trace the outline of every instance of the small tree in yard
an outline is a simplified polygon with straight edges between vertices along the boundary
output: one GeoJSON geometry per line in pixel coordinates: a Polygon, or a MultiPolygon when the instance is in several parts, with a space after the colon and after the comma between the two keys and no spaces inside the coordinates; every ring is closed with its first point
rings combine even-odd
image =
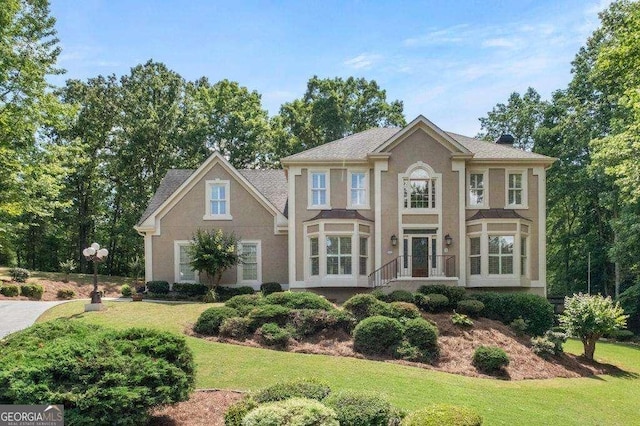
{"type": "Polygon", "coordinates": [[[618,303],[614,304],[610,297],[605,298],[600,295],[584,295],[580,293],[570,297],[565,298],[565,308],[564,312],[559,319],[561,324],[566,330],[569,335],[580,338],[584,346],[584,355],[588,360],[593,360],[596,342],[602,336],[615,330],[625,328],[627,317],[618,303]]]}
{"type": "Polygon", "coordinates": [[[241,256],[238,252],[238,239],[233,233],[227,234],[220,229],[214,230],[204,230],[198,229],[192,239],[191,244],[188,249],[191,260],[190,264],[193,269],[201,273],[206,272],[209,278],[210,287],[213,289],[218,286],[224,271],[232,267],[241,262],[241,256]]]}
{"type": "Polygon", "coordinates": [[[62,281],[65,283],[69,283],[69,274],[77,268],[77,263],[72,259],[68,259],[67,261],[61,262],[59,264],[61,270],[64,274],[64,277],[62,281]]]}

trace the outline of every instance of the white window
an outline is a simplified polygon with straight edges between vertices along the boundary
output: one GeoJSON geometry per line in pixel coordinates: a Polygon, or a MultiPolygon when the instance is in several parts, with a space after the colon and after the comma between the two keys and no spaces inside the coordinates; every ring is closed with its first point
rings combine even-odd
{"type": "Polygon", "coordinates": [[[309,171],[309,208],[329,208],[329,171],[309,171]]]}
{"type": "Polygon", "coordinates": [[[404,178],[404,208],[411,209],[436,209],[436,180],[432,178],[426,170],[420,168],[413,171],[408,178],[404,178]]]}
{"type": "Polygon", "coordinates": [[[238,283],[253,283],[261,281],[261,245],[260,241],[241,241],[239,245],[239,251],[241,255],[241,261],[238,265],[238,283]]]}
{"type": "Polygon", "coordinates": [[[488,240],[489,244],[488,250],[489,256],[489,274],[509,275],[514,273],[513,268],[514,258],[514,236],[489,236],[488,240]]]}
{"type": "Polygon", "coordinates": [[[527,238],[525,237],[521,237],[521,245],[520,250],[521,250],[520,254],[521,259],[520,266],[521,275],[523,276],[527,276],[527,238]]]}
{"type": "Polygon", "coordinates": [[[350,236],[346,237],[338,236],[326,236],[326,271],[327,275],[352,275],[352,241],[350,236]]]}
{"type": "Polygon", "coordinates": [[[232,218],[230,211],[230,201],[229,180],[214,180],[212,181],[206,181],[206,211],[203,220],[231,220],[232,218]]]}
{"type": "Polygon", "coordinates": [[[486,171],[470,171],[468,175],[468,207],[488,207],[488,172],[486,171]]]}
{"type": "Polygon", "coordinates": [[[311,237],[309,241],[310,243],[310,271],[312,276],[318,276],[320,272],[319,269],[320,264],[319,251],[319,243],[317,237],[311,237]]]}
{"type": "Polygon", "coordinates": [[[368,237],[359,237],[359,252],[360,250],[359,257],[359,275],[367,275],[368,265],[368,237]]]}
{"type": "Polygon", "coordinates": [[[507,171],[506,176],[506,203],[507,207],[527,208],[527,183],[526,172],[522,171],[507,171]]]}
{"type": "Polygon", "coordinates": [[[193,270],[190,264],[191,260],[189,252],[190,241],[174,241],[174,268],[175,274],[174,278],[175,282],[194,283],[197,281],[196,271],[193,270]]]}
{"type": "Polygon", "coordinates": [[[368,173],[364,171],[356,171],[350,172],[349,187],[349,203],[348,207],[353,208],[369,208],[368,189],[368,173]]]}
{"type": "Polygon", "coordinates": [[[471,237],[470,240],[470,248],[469,252],[470,264],[470,275],[481,275],[481,241],[480,237],[471,237]]]}

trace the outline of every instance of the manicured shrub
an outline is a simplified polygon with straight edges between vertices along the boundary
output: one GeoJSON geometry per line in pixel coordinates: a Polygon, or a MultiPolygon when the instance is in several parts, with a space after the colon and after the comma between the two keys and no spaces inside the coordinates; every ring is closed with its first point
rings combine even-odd
{"type": "Polygon", "coordinates": [[[392,351],[394,346],[398,345],[401,341],[403,336],[403,326],[398,320],[383,316],[372,316],[361,321],[354,329],[354,349],[358,352],[366,354],[386,354],[392,351]]]}
{"type": "Polygon", "coordinates": [[[232,317],[230,318],[225,318],[222,322],[220,326],[219,331],[220,336],[232,338],[237,339],[242,339],[246,338],[249,332],[250,319],[243,317],[232,317]]]}
{"type": "Polygon", "coordinates": [[[174,283],[172,288],[178,295],[186,297],[192,297],[203,296],[207,293],[208,289],[206,285],[194,283],[174,283]]]}
{"type": "Polygon", "coordinates": [[[224,418],[225,422],[225,426],[242,426],[242,421],[246,414],[258,406],[257,402],[253,398],[249,397],[246,397],[233,404],[229,407],[225,413],[224,418]]]}
{"type": "Polygon", "coordinates": [[[474,409],[466,407],[443,404],[436,404],[410,413],[401,421],[401,426],[482,426],[482,418],[478,412],[474,409]]]}
{"type": "Polygon", "coordinates": [[[414,296],[413,293],[405,290],[395,290],[388,294],[385,301],[388,302],[403,302],[412,303],[415,301],[413,300],[414,296]]]}
{"type": "Polygon", "coordinates": [[[459,287],[442,285],[424,285],[419,288],[418,292],[425,295],[438,294],[446,296],[449,301],[448,309],[453,309],[457,306],[458,302],[466,298],[467,296],[466,291],[463,287],[459,287]]]}
{"type": "Polygon", "coordinates": [[[406,340],[404,340],[393,349],[393,356],[396,358],[414,362],[423,362],[421,363],[431,362],[433,358],[430,354],[423,351],[418,348],[410,343],[406,340]]]}
{"type": "Polygon", "coordinates": [[[320,309],[303,309],[299,310],[293,310],[290,315],[290,325],[294,328],[296,336],[301,338],[314,335],[326,329],[333,330],[342,330],[348,333],[352,330],[355,323],[355,320],[351,314],[345,311],[334,309],[328,311],[320,309]]]}
{"type": "Polygon", "coordinates": [[[281,327],[275,323],[266,323],[259,328],[256,333],[258,337],[262,340],[262,342],[268,346],[282,347],[286,347],[291,336],[290,332],[286,329],[281,327]]]}
{"type": "Polygon", "coordinates": [[[420,311],[417,306],[412,303],[402,302],[391,302],[389,305],[389,313],[384,316],[388,316],[399,319],[406,319],[417,318],[421,317],[420,311]]]}
{"type": "Polygon", "coordinates": [[[240,316],[239,315],[238,311],[232,308],[225,306],[213,307],[206,310],[201,313],[194,327],[194,331],[198,333],[212,336],[218,334],[221,325],[224,319],[240,316]]]}
{"type": "Polygon", "coordinates": [[[551,356],[555,355],[555,347],[554,343],[547,338],[543,336],[539,336],[531,338],[532,351],[537,355],[543,358],[547,358],[551,356]]]}
{"type": "Polygon", "coordinates": [[[250,330],[254,331],[264,324],[270,323],[274,323],[280,326],[284,326],[287,322],[291,311],[292,310],[284,306],[267,304],[254,307],[249,313],[248,317],[250,321],[250,330]]]}
{"type": "Polygon", "coordinates": [[[390,310],[389,305],[383,301],[376,299],[372,294],[357,294],[348,299],[343,305],[344,309],[352,313],[358,322],[362,321],[365,318],[377,315],[382,315],[389,314],[390,310]]]}
{"type": "Polygon", "coordinates": [[[70,320],[57,320],[39,324],[10,336],[3,342],[0,354],[0,401],[6,404],[48,404],[53,400],[65,406],[65,424],[109,424],[136,425],[148,423],[148,408],[187,400],[194,387],[194,365],[193,356],[183,337],[164,332],[145,329],[114,330],[70,320]]]}
{"type": "Polygon", "coordinates": [[[333,410],[317,401],[309,399],[294,398],[286,400],[270,403],[259,406],[248,413],[244,418],[242,424],[244,426],[299,426],[303,425],[326,426],[339,426],[339,423],[333,410]]]}
{"type": "Polygon", "coordinates": [[[44,288],[42,285],[34,284],[26,284],[21,286],[20,292],[23,296],[28,297],[35,300],[41,300],[44,293],[44,288]]]}
{"type": "Polygon", "coordinates": [[[404,334],[405,339],[412,345],[424,351],[426,351],[432,354],[437,354],[438,350],[438,328],[422,318],[410,319],[405,323],[404,334]]]}
{"type": "Polygon", "coordinates": [[[0,294],[1,294],[8,297],[15,297],[19,295],[20,293],[20,287],[16,285],[5,285],[0,288],[0,294]]]}
{"type": "Polygon", "coordinates": [[[223,286],[219,286],[215,288],[215,290],[218,296],[218,301],[226,301],[236,296],[243,295],[251,295],[255,293],[255,291],[252,286],[229,287],[223,286]]]}
{"type": "Polygon", "coordinates": [[[70,289],[61,289],[57,291],[57,298],[67,300],[72,299],[76,296],[76,292],[74,290],[70,289]]]}
{"type": "Polygon", "coordinates": [[[379,289],[372,290],[369,294],[373,296],[378,300],[387,302],[388,301],[387,299],[388,295],[383,292],[383,291],[379,289]]]}
{"type": "Polygon", "coordinates": [[[170,289],[169,283],[166,281],[148,281],[146,284],[149,292],[161,295],[169,293],[170,289]]]}
{"type": "Polygon", "coordinates": [[[474,324],[473,320],[466,315],[460,313],[454,312],[454,313],[451,317],[452,324],[462,327],[470,327],[474,324]]]}
{"type": "Polygon", "coordinates": [[[263,297],[259,294],[253,294],[251,295],[241,295],[235,296],[225,302],[225,306],[233,308],[240,312],[241,316],[245,316],[252,310],[256,307],[266,304],[266,302],[263,297]]]}
{"type": "Polygon", "coordinates": [[[484,309],[484,305],[481,301],[470,299],[460,300],[457,304],[456,312],[467,315],[471,317],[477,318],[484,309]]]}
{"type": "Polygon", "coordinates": [[[390,424],[396,424],[399,420],[399,413],[386,398],[378,394],[352,391],[340,391],[342,392],[332,393],[323,401],[325,405],[333,409],[336,413],[340,426],[386,426],[390,424]]]}
{"type": "Polygon", "coordinates": [[[521,317],[519,317],[515,319],[509,324],[509,327],[513,330],[516,335],[516,336],[521,337],[525,335],[528,328],[528,321],[525,320],[521,317]]]}
{"type": "Polygon", "coordinates": [[[489,346],[479,346],[475,351],[472,360],[472,364],[479,370],[488,373],[496,372],[509,365],[509,358],[505,351],[499,347],[489,346]]]}
{"type": "Polygon", "coordinates": [[[420,300],[420,308],[427,312],[436,313],[443,312],[449,309],[450,303],[449,299],[445,295],[439,294],[428,294],[420,300]]]}
{"type": "Polygon", "coordinates": [[[264,298],[270,304],[285,306],[291,309],[322,309],[327,310],[334,309],[333,305],[323,297],[311,292],[296,292],[287,291],[283,292],[278,292],[270,294],[264,298]]]}
{"type": "Polygon", "coordinates": [[[128,284],[125,284],[121,286],[121,293],[123,297],[131,297],[132,293],[132,289],[131,288],[128,284]]]}
{"type": "Polygon", "coordinates": [[[545,298],[533,294],[521,293],[506,293],[486,292],[474,294],[474,298],[484,303],[485,307],[483,311],[483,316],[509,324],[516,318],[521,317],[528,323],[526,332],[531,335],[535,336],[542,335],[546,331],[552,327],[554,319],[553,305],[548,302],[545,298]]]}
{"type": "Polygon", "coordinates": [[[617,341],[621,341],[623,342],[632,340],[634,336],[633,332],[629,330],[615,330],[609,334],[609,337],[614,339],[617,341]]]}
{"type": "Polygon", "coordinates": [[[260,287],[261,293],[262,291],[263,296],[266,296],[270,294],[283,291],[282,288],[281,284],[277,282],[269,282],[265,283],[262,283],[260,287]]]}
{"type": "Polygon", "coordinates": [[[30,277],[30,273],[27,269],[15,267],[9,269],[9,273],[13,281],[22,283],[27,281],[26,280],[30,277]]]}
{"type": "Polygon", "coordinates": [[[325,399],[330,394],[331,390],[328,384],[313,378],[300,378],[293,380],[284,382],[280,382],[255,392],[251,397],[258,403],[274,402],[292,398],[303,398],[321,401],[325,399]]]}

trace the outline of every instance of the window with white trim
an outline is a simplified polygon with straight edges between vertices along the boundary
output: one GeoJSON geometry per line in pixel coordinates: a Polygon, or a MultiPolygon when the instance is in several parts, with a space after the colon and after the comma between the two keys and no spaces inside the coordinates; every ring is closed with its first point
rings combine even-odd
{"type": "Polygon", "coordinates": [[[352,241],[351,236],[326,236],[326,271],[327,275],[352,275],[352,241]]]}
{"type": "Polygon", "coordinates": [[[214,180],[206,182],[206,211],[203,219],[208,220],[229,220],[232,218],[230,214],[230,185],[228,180],[214,180]]]}
{"type": "Polygon", "coordinates": [[[430,176],[426,170],[419,168],[413,171],[408,178],[404,178],[404,208],[411,209],[432,209],[436,208],[436,180],[430,176]]]}
{"type": "Polygon", "coordinates": [[[489,274],[506,275],[510,275],[514,273],[513,267],[514,261],[514,236],[496,236],[492,235],[488,237],[488,252],[489,274]]]}
{"type": "Polygon", "coordinates": [[[470,260],[470,275],[481,275],[481,237],[471,237],[470,240],[469,258],[470,260]]]}
{"type": "Polygon", "coordinates": [[[368,257],[368,237],[359,237],[359,275],[367,275],[368,257]]]}
{"type": "Polygon", "coordinates": [[[368,208],[369,204],[367,187],[368,189],[367,180],[368,174],[363,171],[358,171],[354,172],[350,172],[349,187],[349,207],[363,207],[368,208]]]}
{"type": "Polygon", "coordinates": [[[320,272],[319,270],[320,268],[319,245],[318,237],[312,237],[309,239],[310,249],[310,276],[318,276],[320,272]]]}
{"type": "Polygon", "coordinates": [[[486,203],[486,182],[485,173],[470,172],[469,176],[469,180],[468,197],[469,206],[484,206],[486,203]]]}
{"type": "Polygon", "coordinates": [[[309,207],[320,208],[329,206],[329,173],[326,171],[309,171],[309,207]]]}
{"type": "Polygon", "coordinates": [[[239,243],[239,249],[241,256],[241,261],[238,266],[238,282],[257,282],[261,280],[261,258],[260,241],[243,241],[239,243]]]}
{"type": "Polygon", "coordinates": [[[196,271],[190,266],[191,258],[189,253],[190,241],[174,241],[174,265],[175,271],[174,276],[175,282],[195,283],[197,280],[197,276],[196,271]]]}
{"type": "Polygon", "coordinates": [[[520,267],[521,275],[523,276],[527,276],[527,238],[525,237],[521,237],[520,258],[521,258],[520,267]]]}
{"type": "Polygon", "coordinates": [[[506,207],[526,208],[527,204],[527,175],[525,171],[519,170],[506,170],[506,207]]]}

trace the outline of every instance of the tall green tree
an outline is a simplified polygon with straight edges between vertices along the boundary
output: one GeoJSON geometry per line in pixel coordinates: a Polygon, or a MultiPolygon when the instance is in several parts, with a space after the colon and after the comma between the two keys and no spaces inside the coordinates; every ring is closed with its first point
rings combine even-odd
{"type": "Polygon", "coordinates": [[[282,105],[277,119],[272,120],[274,135],[274,149],[280,157],[292,154],[374,127],[402,126],[406,124],[403,114],[403,103],[397,100],[388,102],[386,98],[386,91],[380,88],[375,81],[352,77],[346,78],[321,79],[314,75],[307,83],[307,90],[302,98],[282,105]]]}

